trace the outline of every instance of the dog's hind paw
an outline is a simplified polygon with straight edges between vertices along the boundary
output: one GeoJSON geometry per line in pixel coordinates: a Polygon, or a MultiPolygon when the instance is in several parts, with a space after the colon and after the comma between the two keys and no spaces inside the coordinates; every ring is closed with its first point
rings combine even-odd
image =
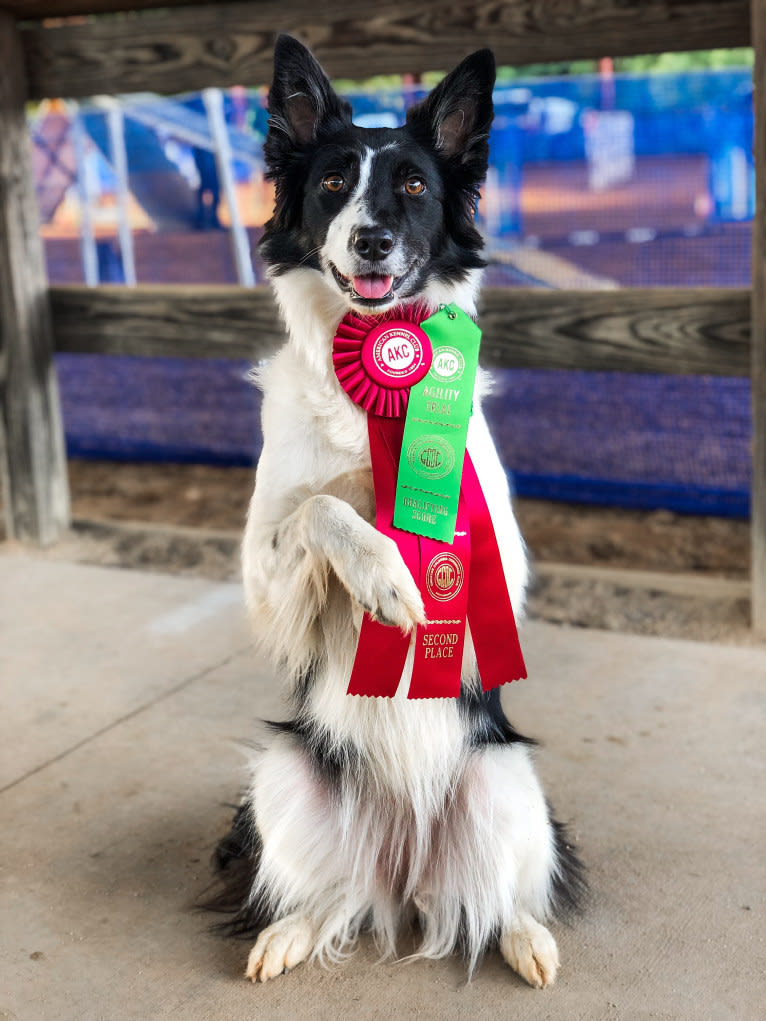
{"type": "Polygon", "coordinates": [[[249,955],[245,976],[253,982],[265,982],[288,971],[306,959],[311,953],[314,943],[314,932],[310,921],[304,915],[292,914],[283,918],[261,931],[249,955]]]}
{"type": "Polygon", "coordinates": [[[554,983],[559,964],[558,949],[554,938],[548,929],[526,914],[519,917],[513,927],[502,934],[500,941],[500,951],[507,963],[529,984],[541,989],[554,983]]]}

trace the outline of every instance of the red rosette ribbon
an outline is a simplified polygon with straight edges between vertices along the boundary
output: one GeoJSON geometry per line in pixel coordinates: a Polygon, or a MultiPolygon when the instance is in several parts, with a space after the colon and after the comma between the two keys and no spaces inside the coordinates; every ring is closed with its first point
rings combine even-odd
{"type": "MultiPolygon", "coordinates": [[[[338,381],[351,400],[366,411],[376,505],[376,528],[394,539],[422,594],[428,623],[417,628],[409,698],[457,697],[460,693],[463,646],[468,620],[484,692],[527,675],[493,526],[483,491],[468,451],[465,455],[454,541],[451,545],[398,529],[393,524],[395,493],[410,388],[428,373],[432,359],[431,343],[419,324],[430,314],[424,307],[412,306],[374,317],[349,314],[339,324],[333,345],[333,362],[338,381]]],[[[364,614],[348,694],[393,698],[399,685],[410,646],[411,637],[364,614]]]]}
{"type": "Polygon", "coordinates": [[[411,386],[420,381],[428,372],[433,358],[430,341],[418,324],[426,317],[422,309],[413,307],[396,310],[381,317],[360,317],[350,313],[339,324],[333,345],[333,363],[339,382],[350,398],[371,415],[388,418],[399,418],[405,415],[411,386]]]}

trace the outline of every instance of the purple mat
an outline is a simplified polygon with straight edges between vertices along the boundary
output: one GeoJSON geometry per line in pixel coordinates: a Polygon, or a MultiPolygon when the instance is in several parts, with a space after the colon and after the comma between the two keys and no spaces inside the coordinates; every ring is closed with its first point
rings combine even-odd
{"type": "MultiPolygon", "coordinates": [[[[746,516],[749,502],[751,429],[749,380],[738,379],[525,370],[495,372],[495,392],[487,402],[487,413],[504,462],[520,495],[641,507],[664,507],[681,511],[746,516]]],[[[56,356],[69,456],[242,465],[255,463],[260,452],[259,393],[246,379],[249,366],[243,362],[76,355],[56,356]]]]}

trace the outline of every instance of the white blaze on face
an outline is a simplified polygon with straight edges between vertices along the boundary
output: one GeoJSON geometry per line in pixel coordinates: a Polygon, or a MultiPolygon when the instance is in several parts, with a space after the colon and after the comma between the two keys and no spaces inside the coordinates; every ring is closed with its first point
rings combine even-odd
{"type": "Polygon", "coordinates": [[[374,151],[366,148],[361,160],[357,185],[342,209],[330,224],[322,251],[323,264],[327,265],[328,261],[333,263],[344,276],[354,276],[354,267],[350,265],[351,257],[350,241],[359,227],[369,227],[374,225],[368,209],[367,199],[370,183],[374,151]]]}
{"type": "MultiPolygon", "coordinates": [[[[376,223],[371,213],[373,195],[382,187],[390,187],[390,182],[382,182],[375,177],[375,161],[380,154],[393,146],[387,145],[375,150],[366,146],[360,163],[359,176],[356,186],[342,209],[329,225],[326,239],[321,251],[321,261],[327,276],[331,276],[328,266],[331,262],[343,276],[351,278],[359,273],[359,257],[354,253],[352,241],[359,227],[375,227],[376,223]]],[[[395,238],[394,247],[385,260],[386,273],[396,277],[404,273],[411,264],[402,248],[400,240],[395,238]]],[[[369,297],[377,296],[370,293],[369,297]]]]}

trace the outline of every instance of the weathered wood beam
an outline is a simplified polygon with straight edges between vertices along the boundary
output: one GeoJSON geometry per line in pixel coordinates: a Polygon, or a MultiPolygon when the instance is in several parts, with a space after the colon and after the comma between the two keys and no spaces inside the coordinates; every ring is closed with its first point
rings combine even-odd
{"type": "Polygon", "coordinates": [[[752,556],[752,619],[754,631],[759,637],[766,638],[766,0],[752,0],[752,33],[755,52],[754,90],[755,102],[755,135],[754,144],[756,175],[756,210],[753,225],[752,269],[753,273],[752,314],[752,375],[753,453],[751,510],[752,556]]]}
{"type": "MultiPolygon", "coordinates": [[[[523,367],[741,376],[749,375],[749,292],[743,289],[650,289],[595,292],[489,288],[483,294],[480,322],[483,330],[482,363],[492,367],[523,367]]],[[[58,351],[167,356],[258,358],[272,351],[285,338],[269,288],[144,286],[138,288],[69,286],[52,288],[56,347],[58,351]]]]}
{"type": "MultiPolygon", "coordinates": [[[[13,13],[20,20],[69,17],[74,16],[173,8],[199,5],[199,0],[164,0],[4,0],[3,7],[13,13]]],[[[542,13],[537,15],[537,20],[541,21],[552,13],[554,17],[558,14],[555,3],[550,0],[507,0],[504,6],[514,5],[542,9],[542,13]]],[[[706,6],[715,6],[715,0],[682,0],[674,6],[701,9],[706,6]]],[[[624,0],[622,7],[634,7],[638,19],[649,5],[645,0],[624,0]]],[[[568,4],[576,14],[576,8],[585,6],[584,0],[568,0],[568,4]]],[[[672,0],[666,0],[664,7],[673,6],[672,0]]],[[[602,3],[608,16],[610,5],[602,3]]],[[[249,0],[234,0],[246,4],[249,0]]],[[[612,2],[611,7],[621,6],[612,2]]],[[[598,20],[594,15],[593,19],[596,24],[598,20]]]]}
{"type": "Polygon", "coordinates": [[[307,0],[263,0],[245,3],[222,3],[93,19],[79,24],[28,24],[22,29],[32,98],[145,91],[176,94],[209,86],[262,85],[271,79],[273,42],[278,31],[292,31],[310,45],[331,76],[361,79],[378,74],[447,70],[474,48],[491,45],[500,64],[519,65],[541,62],[686,49],[748,45],[750,36],[748,0],[580,0],[463,0],[459,3],[440,0],[380,0],[373,8],[356,0],[341,0],[323,5],[307,0]]]}
{"type": "Polygon", "coordinates": [[[271,291],[264,285],[252,289],[233,286],[142,285],[134,288],[115,286],[87,287],[78,285],[51,288],[56,350],[60,351],[125,355],[218,358],[258,358],[272,352],[285,339],[271,291]]]}
{"type": "Polygon", "coordinates": [[[38,219],[25,114],[25,80],[22,51],[17,26],[11,15],[0,9],[0,461],[7,532],[12,537],[47,544],[56,539],[69,522],[68,483],[57,388],[51,359],[52,337],[43,249],[38,234],[38,219]]]}
{"type": "Polygon", "coordinates": [[[658,288],[591,291],[522,290],[493,288],[485,289],[480,309],[480,322],[483,331],[482,358],[486,365],[502,366],[679,374],[749,375],[749,293],[746,289],[658,288]]]}
{"type": "Polygon", "coordinates": [[[20,20],[27,20],[47,18],[59,18],[94,14],[98,14],[187,6],[195,0],[3,0],[3,7],[12,13],[20,20]]]}

